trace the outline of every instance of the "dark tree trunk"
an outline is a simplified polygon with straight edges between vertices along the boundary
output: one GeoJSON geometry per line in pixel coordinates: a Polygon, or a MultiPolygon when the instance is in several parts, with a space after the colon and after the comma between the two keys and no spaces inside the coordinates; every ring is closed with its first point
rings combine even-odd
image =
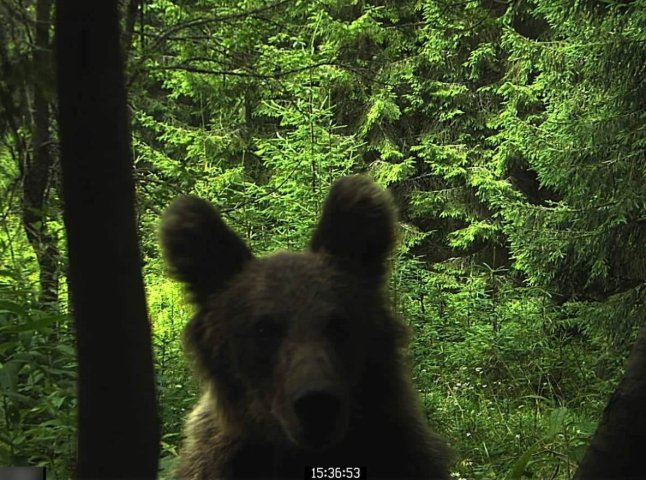
{"type": "Polygon", "coordinates": [[[70,278],[77,334],[77,348],[79,365],[78,478],[156,478],[159,450],[159,427],[157,415],[151,345],[135,219],[131,152],[123,68],[120,47],[117,1],[58,0],[56,4],[56,46],[65,221],[68,243],[70,278]]]}
{"type": "Polygon", "coordinates": [[[122,49],[124,53],[124,63],[127,63],[129,54],[132,47],[135,24],[137,19],[137,15],[143,15],[142,8],[143,10],[143,0],[128,0],[126,5],[125,14],[125,23],[122,35],[122,49]]]}
{"type": "Polygon", "coordinates": [[[575,476],[578,480],[597,479],[646,479],[646,327],[643,327],[629,359],[625,374],[618,387],[608,402],[599,425],[575,476]]]}
{"type": "Polygon", "coordinates": [[[36,17],[35,46],[33,56],[33,113],[31,154],[27,156],[23,170],[22,196],[23,202],[22,221],[29,241],[35,252],[39,267],[40,281],[40,304],[54,309],[58,299],[58,281],[59,277],[58,260],[59,255],[56,240],[48,231],[47,226],[46,203],[47,191],[52,169],[52,156],[50,150],[50,113],[48,96],[46,92],[52,79],[45,74],[50,71],[51,59],[49,39],[52,0],[38,0],[36,4],[36,17]]]}

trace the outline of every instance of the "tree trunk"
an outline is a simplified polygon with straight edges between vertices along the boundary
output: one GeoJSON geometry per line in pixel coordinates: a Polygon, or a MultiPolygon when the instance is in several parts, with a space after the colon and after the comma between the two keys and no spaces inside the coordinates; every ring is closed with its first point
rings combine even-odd
{"type": "Polygon", "coordinates": [[[143,16],[143,0],[128,0],[125,11],[125,23],[122,35],[122,50],[124,53],[124,64],[127,63],[128,57],[129,56],[133,41],[134,30],[138,14],[143,16]]]}
{"type": "Polygon", "coordinates": [[[579,480],[596,479],[646,479],[646,326],[641,329],[640,335],[632,350],[624,376],[605,408],[602,418],[585,455],[574,477],[579,480]]]}
{"type": "Polygon", "coordinates": [[[58,265],[58,249],[55,238],[49,233],[47,227],[46,202],[47,192],[52,166],[52,156],[50,152],[50,113],[48,96],[46,91],[51,81],[47,76],[51,60],[49,37],[52,0],[38,0],[36,4],[36,19],[35,46],[33,56],[33,114],[31,148],[31,155],[27,156],[23,170],[22,196],[23,202],[22,220],[27,237],[35,252],[39,267],[40,283],[40,304],[54,309],[57,305],[59,272],[58,265]]]}
{"type": "Polygon", "coordinates": [[[119,32],[117,0],[90,2],[86,0],[58,0],[56,6],[56,29],[57,65],[65,223],[67,232],[70,280],[76,327],[79,368],[78,459],[77,478],[156,478],[159,450],[159,435],[151,345],[135,220],[131,150],[119,32]]]}

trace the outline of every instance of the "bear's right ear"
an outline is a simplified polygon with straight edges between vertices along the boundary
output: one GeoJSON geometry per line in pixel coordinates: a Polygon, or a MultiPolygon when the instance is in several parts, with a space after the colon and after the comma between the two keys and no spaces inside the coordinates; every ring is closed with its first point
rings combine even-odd
{"type": "Polygon", "coordinates": [[[187,196],[176,199],[163,215],[161,227],[161,242],[171,276],[185,283],[195,302],[200,303],[210,294],[222,289],[227,282],[240,271],[253,256],[245,244],[222,220],[220,216],[211,204],[197,197],[187,196]]]}

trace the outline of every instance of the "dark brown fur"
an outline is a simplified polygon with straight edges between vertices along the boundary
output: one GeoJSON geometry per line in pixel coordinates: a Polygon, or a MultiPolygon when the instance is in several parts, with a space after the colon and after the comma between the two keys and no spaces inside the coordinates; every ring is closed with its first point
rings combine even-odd
{"type": "Polygon", "coordinates": [[[406,338],[405,330],[389,308],[385,292],[386,260],[394,243],[395,215],[390,197],[364,176],[344,177],[333,186],[307,253],[280,253],[261,259],[254,258],[246,246],[223,222],[209,203],[189,196],[176,201],[165,215],[161,237],[172,274],[187,284],[198,310],[186,328],[186,342],[207,382],[205,392],[187,421],[186,437],[176,475],[184,479],[303,478],[304,466],[366,466],[368,478],[417,479],[448,478],[448,450],[444,442],[429,430],[410,382],[402,353],[406,338]]]}

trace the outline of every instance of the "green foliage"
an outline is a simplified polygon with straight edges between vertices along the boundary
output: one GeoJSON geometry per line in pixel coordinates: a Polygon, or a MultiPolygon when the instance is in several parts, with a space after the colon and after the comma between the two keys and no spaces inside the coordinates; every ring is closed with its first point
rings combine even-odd
{"type": "Polygon", "coordinates": [[[146,275],[148,307],[153,324],[153,346],[155,354],[155,369],[162,430],[161,435],[161,450],[162,460],[160,466],[162,476],[169,473],[172,466],[170,460],[177,455],[184,421],[196,401],[199,388],[192,377],[190,365],[187,361],[180,341],[182,328],[191,313],[177,284],[156,275],[146,275]]]}
{"type": "Polygon", "coordinates": [[[2,271],[0,277],[0,385],[0,465],[25,465],[48,466],[53,479],[71,478],[75,452],[76,363],[68,317],[41,310],[33,304],[32,292],[20,286],[23,282],[19,271],[2,271]]]}
{"type": "MultiPolygon", "coordinates": [[[[607,347],[599,337],[587,345],[561,322],[557,325],[549,324],[565,314],[556,310],[542,289],[516,286],[505,269],[476,269],[467,275],[457,262],[438,265],[426,272],[420,268],[419,260],[400,262],[395,281],[400,291],[400,309],[410,322],[414,341],[411,347],[413,373],[432,421],[442,428],[461,454],[458,472],[468,478],[520,478],[520,473],[531,472],[541,478],[553,471],[560,471],[569,479],[595,426],[595,420],[586,415],[586,409],[599,410],[614,387],[612,382],[600,381],[595,370],[600,367],[599,357],[605,354],[607,347]]],[[[615,379],[621,368],[621,360],[607,364],[609,376],[615,379]]]]}

